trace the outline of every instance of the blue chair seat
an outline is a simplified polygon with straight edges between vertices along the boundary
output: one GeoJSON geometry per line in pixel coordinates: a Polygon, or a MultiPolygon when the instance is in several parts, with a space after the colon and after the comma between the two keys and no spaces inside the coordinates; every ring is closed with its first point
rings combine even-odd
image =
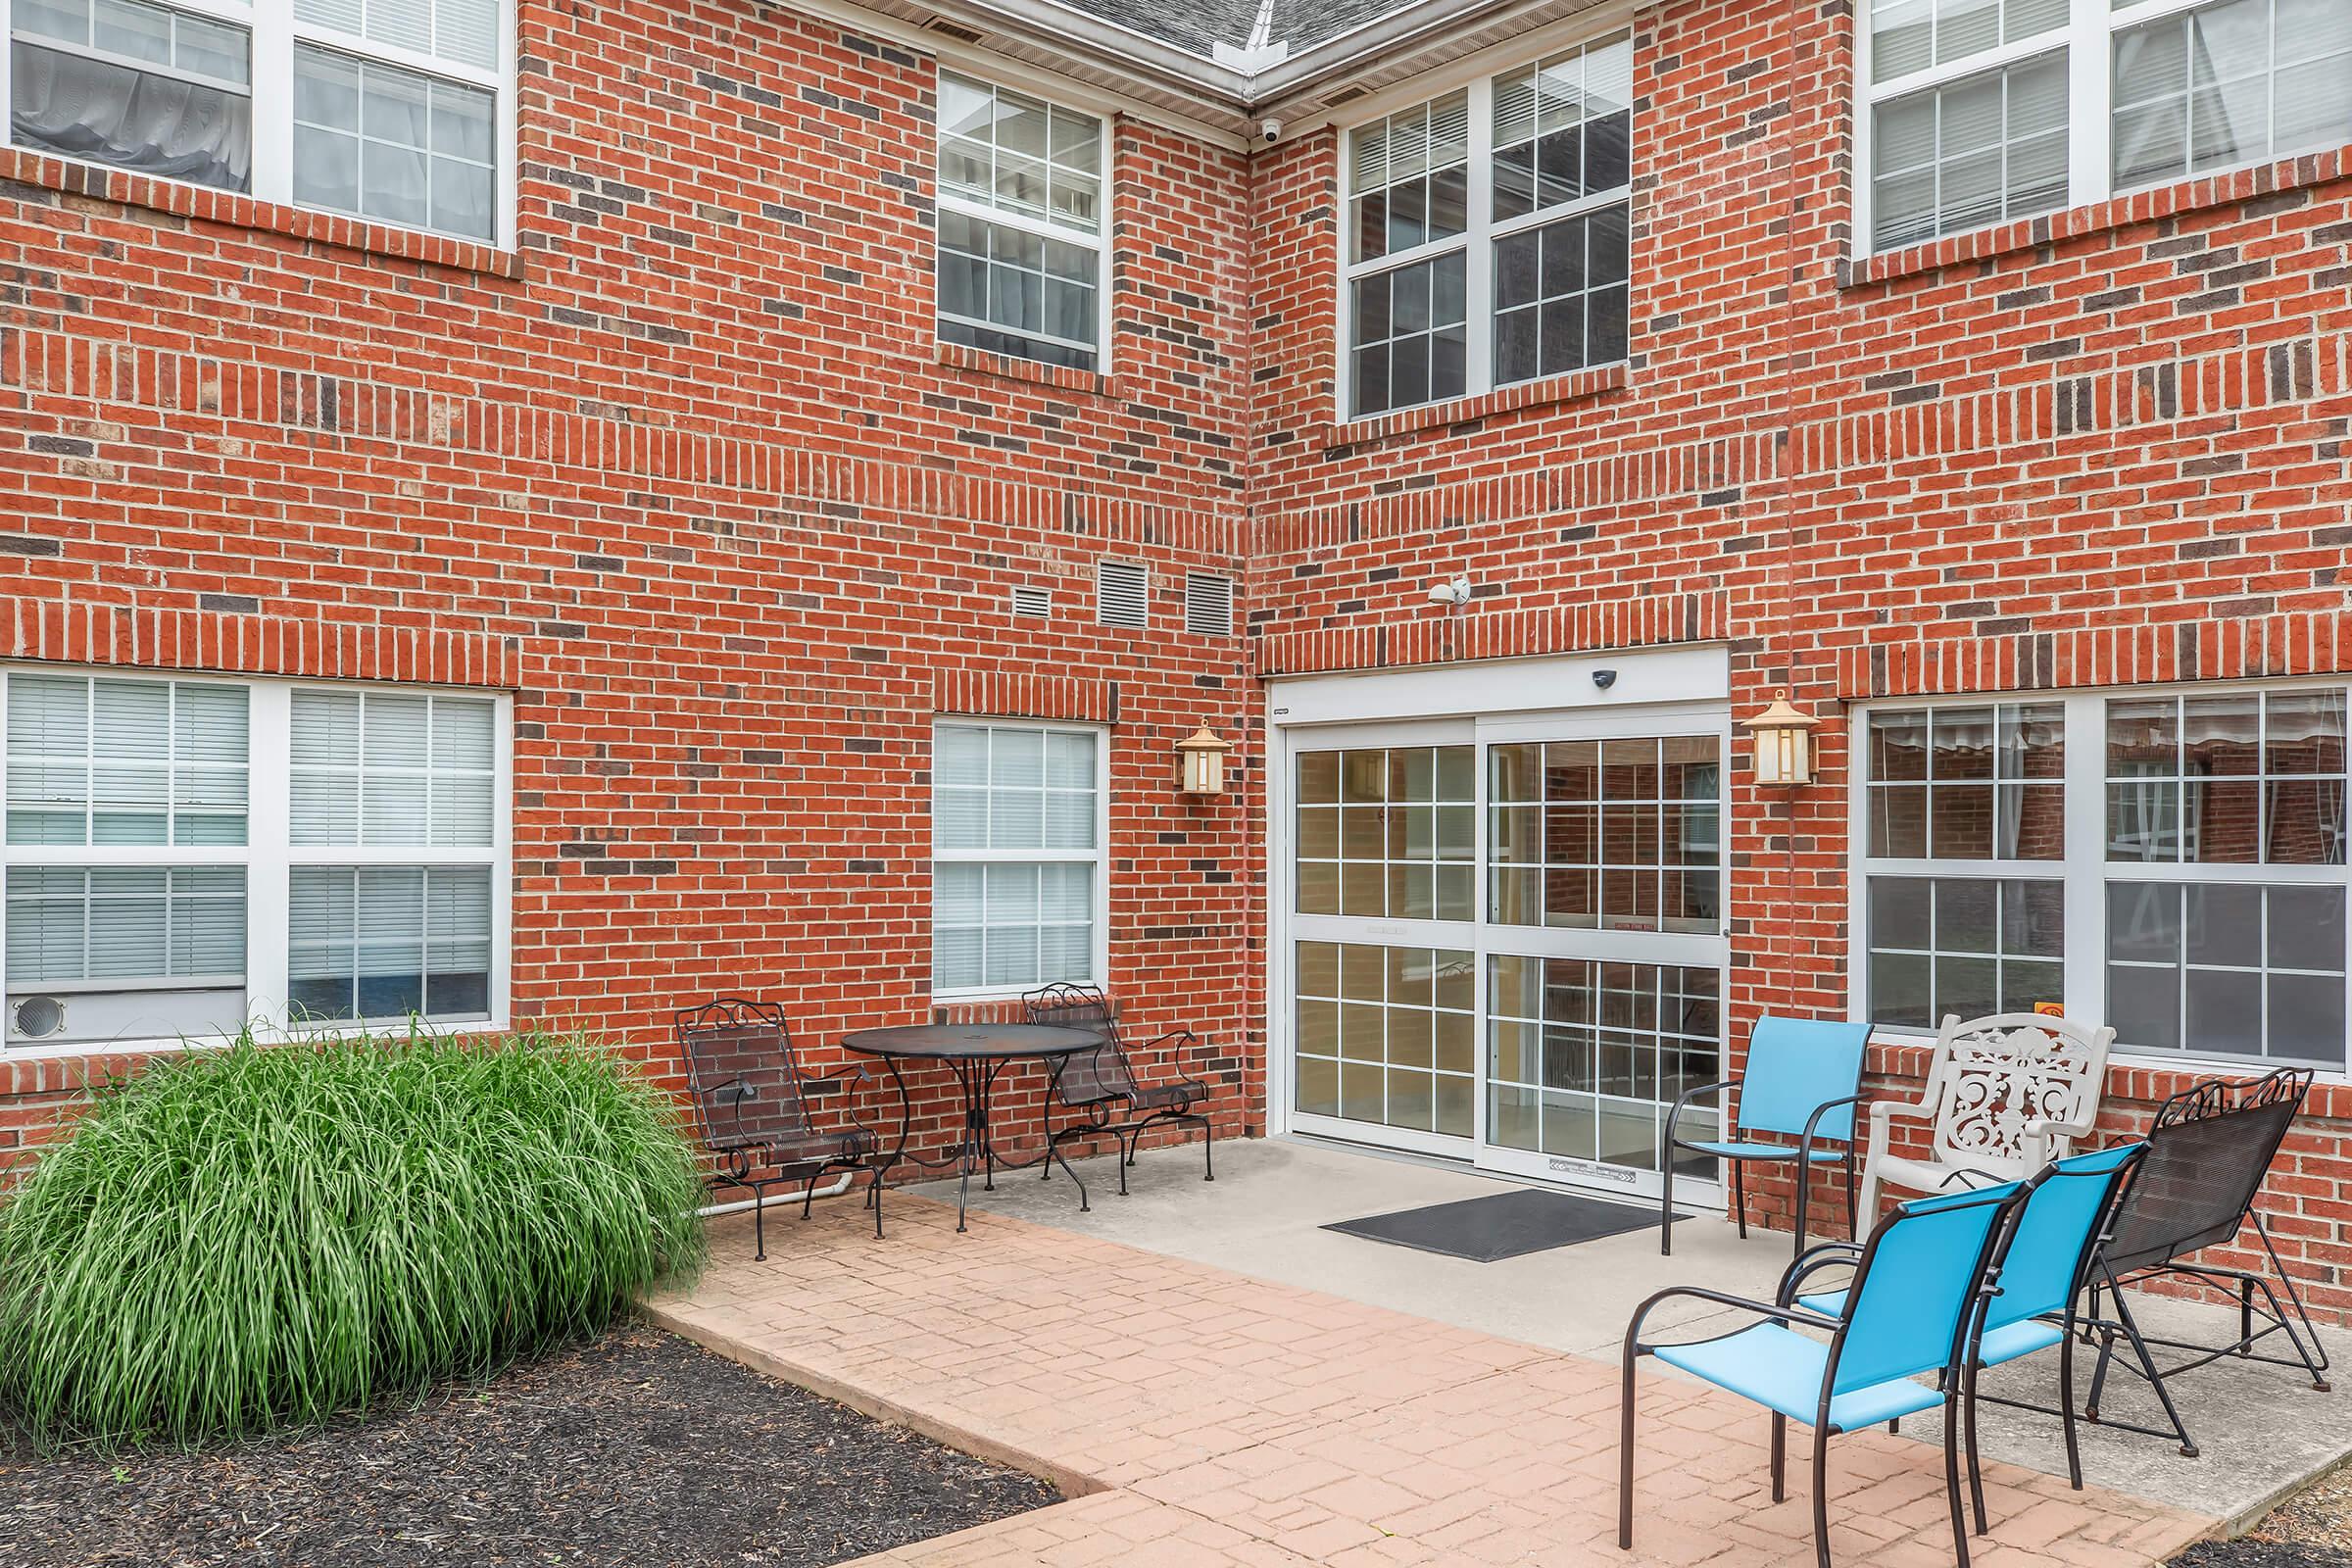
{"type": "MultiPolygon", "coordinates": [[[[1776,1323],[1765,1322],[1719,1339],[1688,1345],[1655,1347],[1652,1353],[1660,1360],[1809,1426],[1818,1418],[1829,1347],[1776,1323]]],[[[1830,1425],[1840,1431],[1854,1431],[1938,1406],[1944,1397],[1936,1388],[1905,1379],[1896,1379],[1837,1394],[1830,1402],[1830,1425]]]]}
{"type": "MultiPolygon", "coordinates": [[[[1987,1366],[2002,1364],[2059,1344],[2064,1337],[2060,1327],[2037,1318],[2031,1318],[1989,1329],[1981,1342],[1980,1364],[1987,1366]]],[[[1847,1292],[1836,1292],[1798,1297],[1799,1304],[1826,1315],[1842,1316],[1847,1292]]]]}
{"type": "MultiPolygon", "coordinates": [[[[1723,1142],[1677,1140],[1677,1147],[1732,1159],[1793,1160],[1799,1155],[1798,1146],[1749,1141],[1723,1142]]],[[[1843,1150],[1815,1149],[1810,1155],[1812,1163],[1835,1163],[1845,1157],[1843,1150]]]]}

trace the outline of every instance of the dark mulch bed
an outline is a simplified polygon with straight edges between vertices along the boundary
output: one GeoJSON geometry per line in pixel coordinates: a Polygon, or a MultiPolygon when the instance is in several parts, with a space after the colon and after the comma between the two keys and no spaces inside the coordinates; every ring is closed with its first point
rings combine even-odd
{"type": "Polygon", "coordinates": [[[1047,1483],[962,1454],[760,1375],[665,1333],[634,1326],[406,1409],[219,1452],[38,1457],[16,1431],[0,1428],[0,1566],[137,1565],[141,1568],[379,1568],[429,1563],[544,1568],[814,1568],[948,1533],[1057,1500],[1047,1483]]]}
{"type": "Polygon", "coordinates": [[[2278,1505],[2250,1532],[2232,1541],[2200,1543],[2173,1559],[2173,1568],[2352,1568],[2352,1464],[2336,1469],[2278,1505]]]}

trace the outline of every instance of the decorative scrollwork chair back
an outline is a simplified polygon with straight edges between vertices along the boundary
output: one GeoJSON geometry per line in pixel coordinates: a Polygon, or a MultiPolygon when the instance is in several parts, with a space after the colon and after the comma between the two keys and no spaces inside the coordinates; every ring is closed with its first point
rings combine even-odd
{"type": "Polygon", "coordinates": [[[2071,1154],[2075,1139],[2087,1135],[2097,1116],[2113,1031],[2036,1013],[2001,1013],[1966,1020],[1948,1014],[1943,1020],[1919,1101],[1878,1100],[1871,1106],[1871,1133],[1861,1197],[1862,1224],[1872,1223],[1881,1185],[1932,1194],[2027,1177],[2050,1161],[2071,1154]],[[1927,1158],[1902,1157],[1891,1152],[1891,1122],[1897,1117],[1930,1123],[1927,1158]]]}

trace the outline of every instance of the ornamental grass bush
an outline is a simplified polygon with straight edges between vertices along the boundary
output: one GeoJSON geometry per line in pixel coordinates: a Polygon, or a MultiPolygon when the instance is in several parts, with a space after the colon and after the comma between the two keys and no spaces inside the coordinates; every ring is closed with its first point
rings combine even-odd
{"type": "Polygon", "coordinates": [[[157,1060],[142,1076],[103,1088],[68,1139],[49,1150],[0,1210],[0,1398],[40,1443],[198,1445],[420,1396],[437,1381],[486,1375],[513,1358],[600,1328],[648,1289],[688,1278],[701,1262],[701,1179],[672,1100],[612,1054],[581,1038],[544,1034],[464,1045],[419,1033],[263,1047],[252,1042],[157,1060]]]}

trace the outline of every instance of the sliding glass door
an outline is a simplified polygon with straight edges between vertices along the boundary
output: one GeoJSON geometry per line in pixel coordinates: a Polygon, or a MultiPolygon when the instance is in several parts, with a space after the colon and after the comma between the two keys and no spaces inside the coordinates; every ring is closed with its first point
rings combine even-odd
{"type": "MultiPolygon", "coordinates": [[[[1685,1089],[1720,1079],[1723,1042],[1725,720],[1719,705],[1309,728],[1286,732],[1284,793],[1276,833],[1277,881],[1287,900],[1276,957],[1289,1050],[1277,1054],[1293,1129],[1472,1159],[1491,1168],[1653,1192],[1664,1112],[1685,1089]]],[[[1677,1178],[1712,1179],[1708,1162],[1685,1161],[1677,1178]]],[[[1693,1133],[1713,1131],[1711,1112],[1689,1119],[1693,1133]]]]}

